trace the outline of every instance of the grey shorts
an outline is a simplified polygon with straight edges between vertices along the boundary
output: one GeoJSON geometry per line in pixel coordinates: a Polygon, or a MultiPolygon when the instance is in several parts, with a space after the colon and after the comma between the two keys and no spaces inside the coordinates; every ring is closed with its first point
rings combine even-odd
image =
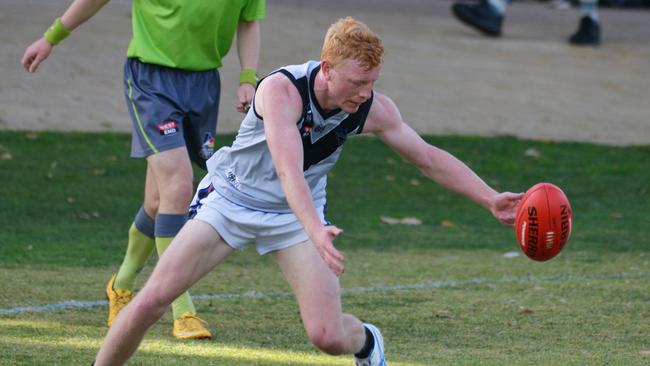
{"type": "MultiPolygon", "coordinates": [[[[308,240],[308,236],[298,218],[292,213],[272,213],[256,210],[238,205],[228,200],[214,190],[208,174],[199,184],[195,195],[190,206],[190,219],[201,220],[211,225],[231,248],[241,250],[250,243],[255,243],[258,254],[263,255],[273,251],[284,249],[308,240]]],[[[326,224],[324,216],[324,207],[317,208],[321,221],[326,224]]]]}
{"type": "Polygon", "coordinates": [[[187,71],[151,64],[143,63],[133,58],[127,58],[124,68],[124,91],[128,109],[134,126],[131,154],[132,157],[140,158],[175,148],[186,146],[190,157],[196,164],[205,170],[205,161],[214,153],[214,141],[216,130],[220,93],[220,78],[218,70],[200,71],[187,71]]]}

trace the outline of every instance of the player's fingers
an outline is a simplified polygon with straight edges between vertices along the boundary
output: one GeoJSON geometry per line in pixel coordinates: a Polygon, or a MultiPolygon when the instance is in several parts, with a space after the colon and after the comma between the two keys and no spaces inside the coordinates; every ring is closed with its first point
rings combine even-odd
{"type": "Polygon", "coordinates": [[[331,234],[333,238],[335,238],[343,234],[344,232],[343,230],[335,226],[331,225],[327,226],[326,227],[327,231],[331,234]]]}
{"type": "Polygon", "coordinates": [[[525,193],[512,193],[508,192],[508,196],[510,200],[517,201],[522,199],[525,193]]]}
{"type": "Polygon", "coordinates": [[[334,271],[335,274],[339,275],[343,272],[344,268],[343,263],[344,258],[342,254],[332,246],[323,249],[323,258],[330,269],[334,271]]]}
{"type": "Polygon", "coordinates": [[[502,225],[509,227],[513,227],[514,225],[514,219],[512,220],[505,218],[500,218],[499,221],[502,225]]]}
{"type": "Polygon", "coordinates": [[[33,73],[37,70],[38,66],[38,63],[35,59],[31,64],[28,71],[31,73],[33,73]]]}
{"type": "Polygon", "coordinates": [[[36,60],[36,55],[34,54],[26,54],[22,61],[24,67],[28,72],[32,72],[33,67],[34,69],[34,64],[36,60]]]}
{"type": "Polygon", "coordinates": [[[27,51],[26,51],[21,60],[21,63],[26,70],[29,70],[30,63],[33,56],[27,51]]]}
{"type": "Polygon", "coordinates": [[[242,103],[248,104],[252,102],[254,94],[253,88],[251,91],[247,91],[244,93],[243,94],[241,100],[242,98],[242,103]]]}
{"type": "Polygon", "coordinates": [[[342,262],[337,260],[330,255],[328,255],[326,261],[327,264],[329,268],[333,271],[335,275],[339,276],[343,273],[344,269],[342,262]]]}
{"type": "Polygon", "coordinates": [[[245,103],[239,102],[235,105],[236,110],[241,113],[247,113],[250,108],[250,104],[249,103],[245,103]]]}
{"type": "Polygon", "coordinates": [[[28,71],[32,73],[36,71],[39,65],[44,58],[44,57],[41,56],[37,54],[32,62],[28,71]]]}
{"type": "Polygon", "coordinates": [[[345,255],[343,253],[332,246],[328,249],[329,254],[334,258],[339,261],[343,261],[345,259],[345,255]]]}

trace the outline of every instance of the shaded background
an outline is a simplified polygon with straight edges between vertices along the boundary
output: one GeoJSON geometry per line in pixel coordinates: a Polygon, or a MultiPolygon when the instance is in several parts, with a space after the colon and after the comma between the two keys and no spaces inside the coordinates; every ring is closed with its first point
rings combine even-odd
{"type": "MultiPolygon", "coordinates": [[[[459,24],[450,14],[451,0],[396,0],[334,1],[267,0],[268,16],[262,23],[263,39],[260,73],[267,73],[280,66],[318,58],[326,27],[341,16],[351,15],[365,22],[382,37],[386,48],[385,64],[376,89],[392,97],[398,104],[406,121],[422,133],[436,134],[508,135],[546,140],[585,141],[621,145],[650,143],[650,10],[606,7],[601,10],[604,45],[598,49],[569,47],[564,40],[577,28],[578,9],[557,10],[540,1],[518,1],[509,8],[502,39],[488,39],[459,24]]],[[[122,67],[130,35],[130,1],[114,0],[55,49],[36,74],[27,74],[19,64],[23,52],[69,5],[69,0],[0,0],[0,128],[43,130],[131,131],[122,91],[122,67]]],[[[237,130],[241,117],[233,108],[239,67],[234,48],[221,71],[223,88],[218,132],[232,132],[237,130]]]]}

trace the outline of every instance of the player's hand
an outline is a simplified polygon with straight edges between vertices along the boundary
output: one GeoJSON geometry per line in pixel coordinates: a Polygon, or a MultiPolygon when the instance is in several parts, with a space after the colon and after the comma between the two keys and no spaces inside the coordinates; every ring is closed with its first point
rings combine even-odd
{"type": "Polygon", "coordinates": [[[41,38],[35,42],[26,49],[21,62],[23,66],[28,72],[33,73],[36,71],[41,62],[45,60],[50,54],[53,48],[53,47],[45,38],[41,38]]]}
{"type": "Polygon", "coordinates": [[[514,224],[516,216],[517,207],[524,194],[525,193],[520,193],[502,192],[495,196],[494,200],[491,206],[491,211],[495,218],[503,224],[503,225],[512,227],[514,224]]]}
{"type": "Polygon", "coordinates": [[[255,88],[252,84],[244,83],[238,87],[237,95],[238,101],[236,105],[236,111],[243,113],[247,113],[251,105],[255,92],[255,88]]]}
{"type": "Polygon", "coordinates": [[[343,262],[345,258],[342,252],[338,251],[334,246],[334,239],[342,234],[343,230],[340,229],[332,225],[333,226],[323,226],[322,228],[312,239],[319,253],[332,272],[337,276],[340,276],[344,271],[344,267],[343,262]]]}

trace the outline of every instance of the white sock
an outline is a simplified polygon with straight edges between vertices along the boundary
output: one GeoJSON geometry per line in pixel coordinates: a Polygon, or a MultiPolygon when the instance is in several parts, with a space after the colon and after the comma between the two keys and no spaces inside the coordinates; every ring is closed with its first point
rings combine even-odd
{"type": "Polygon", "coordinates": [[[497,13],[501,15],[505,13],[507,7],[509,2],[509,0],[488,0],[488,2],[491,6],[497,13]]]}
{"type": "Polygon", "coordinates": [[[598,22],[599,20],[598,5],[598,0],[580,0],[580,5],[581,17],[587,16],[591,17],[594,21],[598,22]]]}

